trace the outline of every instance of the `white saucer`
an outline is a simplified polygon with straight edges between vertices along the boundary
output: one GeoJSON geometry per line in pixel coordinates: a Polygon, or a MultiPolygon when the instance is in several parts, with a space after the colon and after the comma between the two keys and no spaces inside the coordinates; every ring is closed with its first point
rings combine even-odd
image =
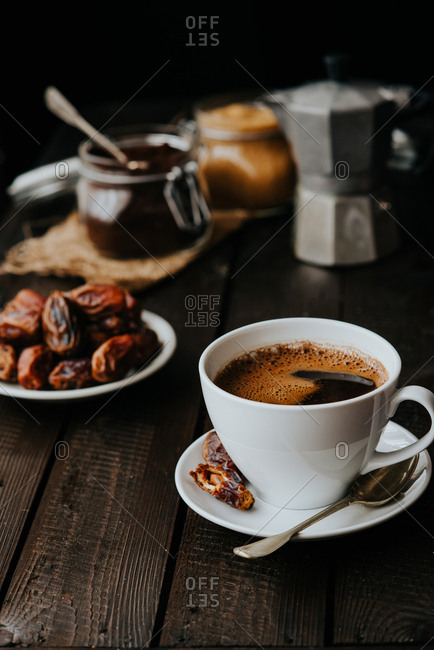
{"type": "MultiPolygon", "coordinates": [[[[285,531],[316,513],[321,509],[299,510],[282,509],[266,503],[257,498],[252,509],[248,511],[239,511],[219,501],[197,486],[188,472],[196,468],[199,463],[204,462],[202,455],[203,441],[207,434],[204,434],[187,448],[178,461],[175,473],[175,481],[179,494],[189,507],[203,517],[219,525],[251,536],[265,537],[285,531]]],[[[431,458],[426,450],[420,454],[419,461],[412,481],[408,489],[396,499],[381,507],[368,507],[356,504],[342,510],[309,527],[298,535],[296,539],[317,539],[338,536],[366,529],[385,521],[401,513],[417,500],[428,486],[432,471],[431,458]]],[[[390,421],[377,448],[380,451],[389,451],[403,447],[417,439],[406,429],[390,421]]]]}

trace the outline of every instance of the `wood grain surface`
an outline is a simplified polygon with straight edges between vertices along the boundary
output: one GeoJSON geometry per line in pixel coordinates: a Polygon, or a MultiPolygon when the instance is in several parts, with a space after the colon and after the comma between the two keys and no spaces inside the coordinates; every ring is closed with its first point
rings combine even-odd
{"type": "Polygon", "coordinates": [[[124,389],[113,396],[90,401],[69,409],[70,420],[64,436],[69,452],[67,458],[55,463],[10,585],[0,616],[4,636],[9,631],[14,644],[88,645],[143,647],[152,639],[166,565],[175,559],[170,547],[179,499],[173,481],[175,464],[182,451],[193,439],[201,401],[197,373],[197,357],[216,331],[211,327],[185,327],[188,316],[184,301],[193,286],[202,294],[219,295],[226,278],[220,249],[206,259],[199,282],[196,268],[188,269],[176,282],[170,278],[159,292],[149,296],[143,306],[164,316],[172,323],[181,342],[173,358],[152,380],[124,389]]]}

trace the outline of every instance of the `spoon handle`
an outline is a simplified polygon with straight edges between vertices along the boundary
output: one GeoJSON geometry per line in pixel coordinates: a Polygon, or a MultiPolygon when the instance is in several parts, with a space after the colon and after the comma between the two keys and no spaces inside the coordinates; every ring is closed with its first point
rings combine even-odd
{"type": "Polygon", "coordinates": [[[375,384],[373,380],[355,374],[349,373],[329,371],[322,371],[300,370],[293,373],[294,376],[311,380],[319,380],[323,379],[328,380],[336,380],[354,382],[374,388],[375,384]]]}
{"type": "Polygon", "coordinates": [[[282,546],[287,542],[296,534],[308,527],[330,515],[350,505],[356,501],[352,495],[346,495],[338,501],[330,505],[324,509],[285,532],[267,537],[243,546],[237,547],[233,549],[234,554],[250,559],[265,556],[273,552],[282,546]]]}
{"type": "Polygon", "coordinates": [[[121,150],[108,138],[103,135],[94,127],[83,118],[77,110],[64,96],[57,88],[50,86],[45,91],[44,97],[46,105],[50,111],[70,125],[74,126],[83,132],[98,145],[107,150],[124,165],[128,163],[128,158],[125,153],[121,150]]]}

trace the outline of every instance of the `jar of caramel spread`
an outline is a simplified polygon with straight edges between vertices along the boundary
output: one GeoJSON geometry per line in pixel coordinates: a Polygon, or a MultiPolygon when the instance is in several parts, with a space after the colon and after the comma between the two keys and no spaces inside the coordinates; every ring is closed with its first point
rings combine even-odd
{"type": "Polygon", "coordinates": [[[80,171],[77,186],[78,211],[91,241],[103,255],[122,258],[163,256],[177,251],[201,246],[208,239],[211,223],[210,212],[197,179],[196,142],[192,135],[175,126],[163,125],[149,125],[149,132],[115,138],[116,143],[127,155],[130,160],[147,161],[147,168],[131,170],[124,167],[107,153],[97,148],[91,141],[83,142],[79,148],[80,171]]]}
{"type": "Polygon", "coordinates": [[[283,134],[273,111],[258,101],[232,102],[214,106],[212,101],[197,107],[195,117],[201,144],[198,177],[204,192],[212,208],[219,209],[244,209],[265,212],[288,205],[293,196],[296,178],[295,167],[291,146],[283,134]]]}

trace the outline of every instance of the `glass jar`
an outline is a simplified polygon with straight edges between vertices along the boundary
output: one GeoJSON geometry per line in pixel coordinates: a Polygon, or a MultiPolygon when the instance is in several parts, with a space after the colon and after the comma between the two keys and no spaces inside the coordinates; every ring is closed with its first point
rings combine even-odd
{"type": "Polygon", "coordinates": [[[199,164],[198,177],[206,197],[211,207],[217,209],[244,209],[260,213],[280,211],[289,205],[293,198],[296,179],[295,165],[291,146],[282,132],[273,111],[258,100],[247,100],[223,97],[218,97],[203,101],[195,108],[194,116],[201,145],[198,160],[199,164]]]}
{"type": "Polygon", "coordinates": [[[77,188],[78,211],[90,239],[101,253],[108,256],[123,258],[140,257],[160,257],[178,251],[202,246],[209,238],[211,223],[210,213],[197,179],[196,143],[192,134],[178,126],[167,125],[147,125],[142,133],[112,138],[131,160],[144,160],[148,162],[147,170],[130,170],[123,167],[118,161],[99,149],[90,141],[83,142],[79,148],[80,167],[77,188]]]}

